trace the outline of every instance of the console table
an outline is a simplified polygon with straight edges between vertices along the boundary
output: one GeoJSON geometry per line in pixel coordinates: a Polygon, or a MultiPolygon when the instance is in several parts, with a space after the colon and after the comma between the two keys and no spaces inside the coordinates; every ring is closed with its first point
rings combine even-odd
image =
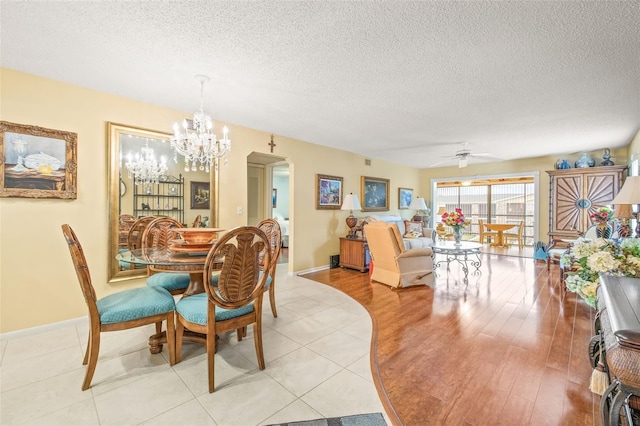
{"type": "Polygon", "coordinates": [[[640,419],[640,279],[600,274],[601,284],[598,289],[597,305],[599,309],[596,329],[602,335],[601,344],[603,343],[604,363],[609,374],[611,384],[602,396],[600,410],[603,425],[619,425],[621,417],[640,419]]]}

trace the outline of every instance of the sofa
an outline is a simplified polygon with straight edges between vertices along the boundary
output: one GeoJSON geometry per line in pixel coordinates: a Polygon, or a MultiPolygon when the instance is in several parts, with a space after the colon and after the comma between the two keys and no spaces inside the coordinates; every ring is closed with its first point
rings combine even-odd
{"type": "Polygon", "coordinates": [[[396,215],[370,215],[364,219],[366,223],[383,222],[393,224],[397,227],[404,246],[404,250],[408,250],[416,248],[432,247],[434,240],[434,229],[425,227],[421,222],[413,222],[396,215]]]}

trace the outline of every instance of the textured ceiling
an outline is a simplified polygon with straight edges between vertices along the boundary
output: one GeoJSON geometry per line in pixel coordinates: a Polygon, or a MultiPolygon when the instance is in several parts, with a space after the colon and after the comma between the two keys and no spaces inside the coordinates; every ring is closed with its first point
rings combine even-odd
{"type": "Polygon", "coordinates": [[[192,1],[0,1],[1,66],[188,112],[199,108],[199,84],[193,75],[206,73],[212,80],[205,88],[205,108],[217,122],[235,124],[421,168],[444,161],[468,143],[467,149],[509,159],[627,146],[640,126],[640,1],[493,2],[299,1],[232,2],[192,1]]]}

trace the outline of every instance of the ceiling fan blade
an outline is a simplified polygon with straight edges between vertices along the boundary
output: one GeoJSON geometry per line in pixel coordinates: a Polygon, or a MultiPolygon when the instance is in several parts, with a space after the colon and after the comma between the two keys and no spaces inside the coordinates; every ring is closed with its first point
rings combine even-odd
{"type": "Polygon", "coordinates": [[[495,162],[503,161],[503,159],[498,157],[493,156],[488,154],[484,155],[471,154],[470,157],[482,161],[497,161],[495,162]]]}
{"type": "Polygon", "coordinates": [[[447,160],[441,161],[430,165],[427,167],[435,167],[444,164],[452,162],[456,158],[448,158],[447,160]]]}

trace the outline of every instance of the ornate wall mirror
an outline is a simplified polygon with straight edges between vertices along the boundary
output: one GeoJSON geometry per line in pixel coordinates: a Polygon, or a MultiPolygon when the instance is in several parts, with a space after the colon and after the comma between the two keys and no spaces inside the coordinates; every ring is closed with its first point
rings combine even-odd
{"type": "Polygon", "coordinates": [[[193,171],[184,172],[183,158],[179,155],[176,163],[169,142],[170,134],[146,129],[108,122],[107,129],[109,149],[108,160],[109,182],[109,267],[108,280],[113,282],[146,276],[146,268],[132,269],[130,265],[119,263],[116,259],[117,252],[126,248],[126,224],[121,224],[121,218],[134,217],[130,220],[143,216],[168,216],[176,218],[186,226],[191,227],[195,217],[199,215],[208,218],[207,225],[216,228],[218,220],[218,192],[216,172],[193,171]],[[152,150],[154,158],[160,163],[164,157],[167,167],[165,172],[156,180],[136,182],[130,169],[137,156],[143,155],[143,148],[152,150]],[[194,183],[199,188],[209,186],[209,203],[192,203],[194,183]]]}

